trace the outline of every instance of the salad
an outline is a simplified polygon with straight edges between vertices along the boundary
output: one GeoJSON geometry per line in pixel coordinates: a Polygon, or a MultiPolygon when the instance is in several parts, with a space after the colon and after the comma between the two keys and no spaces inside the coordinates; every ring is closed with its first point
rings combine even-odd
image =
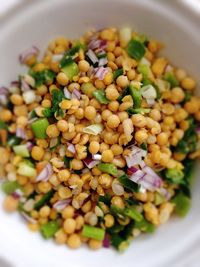
{"type": "Polygon", "coordinates": [[[99,31],[86,32],[79,40],[71,40],[61,36],[50,42],[43,56],[39,58],[39,50],[35,45],[20,54],[19,59],[21,64],[27,64],[28,72],[21,75],[7,87],[0,87],[0,179],[2,190],[6,194],[3,206],[6,212],[18,211],[25,220],[30,231],[40,231],[45,239],[53,238],[57,244],[63,244],[75,249],[85,243],[93,250],[112,246],[121,251],[125,250],[133,239],[144,233],[153,233],[157,227],[167,222],[174,213],[180,216],[185,216],[189,210],[191,197],[190,188],[195,160],[200,156],[199,136],[200,106],[200,98],[193,95],[197,83],[184,70],[176,67],[165,57],[158,54],[163,45],[159,42],[133,31],[128,26],[118,30],[110,27],[99,31]]]}

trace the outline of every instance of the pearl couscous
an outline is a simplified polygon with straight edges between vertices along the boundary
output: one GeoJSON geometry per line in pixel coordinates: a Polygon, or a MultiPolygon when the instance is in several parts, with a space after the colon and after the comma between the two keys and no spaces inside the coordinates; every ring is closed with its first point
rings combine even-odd
{"type": "Polygon", "coordinates": [[[173,213],[185,216],[190,208],[190,186],[194,161],[200,154],[199,144],[200,98],[194,95],[196,83],[184,70],[176,67],[165,57],[158,54],[162,46],[159,42],[125,28],[118,30],[114,27],[101,30],[88,32],[78,40],[71,40],[64,37],[59,37],[50,43],[40,60],[38,48],[34,46],[20,54],[20,63],[28,65],[28,73],[22,75],[8,87],[0,87],[0,174],[3,190],[7,195],[3,204],[4,210],[10,213],[17,210],[27,222],[30,231],[40,231],[45,239],[54,238],[56,243],[73,249],[78,248],[85,242],[93,250],[112,245],[119,250],[125,249],[132,240],[142,233],[151,233],[160,225],[166,223],[173,213]]]}

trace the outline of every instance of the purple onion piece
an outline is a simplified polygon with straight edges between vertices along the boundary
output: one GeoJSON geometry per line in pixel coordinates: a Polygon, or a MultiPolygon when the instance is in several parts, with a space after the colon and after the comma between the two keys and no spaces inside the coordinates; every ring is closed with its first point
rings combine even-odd
{"type": "Polygon", "coordinates": [[[90,154],[89,156],[88,154],[87,158],[86,158],[83,160],[85,165],[90,169],[94,167],[95,166],[101,162],[98,160],[93,160],[90,154]]]}
{"type": "Polygon", "coordinates": [[[22,139],[26,139],[26,135],[24,129],[20,128],[21,127],[17,127],[16,132],[16,136],[22,139]]]}
{"type": "Polygon", "coordinates": [[[23,51],[19,56],[19,60],[21,64],[24,64],[28,58],[30,58],[32,56],[37,56],[39,53],[39,49],[35,46],[33,46],[23,51]]]}
{"type": "Polygon", "coordinates": [[[103,247],[105,248],[109,248],[110,246],[110,238],[108,234],[106,232],[103,242],[103,247]]]}
{"type": "Polygon", "coordinates": [[[67,144],[68,146],[67,145],[67,150],[73,154],[77,153],[76,152],[75,145],[68,142],[67,144]]]}
{"type": "Polygon", "coordinates": [[[71,96],[72,96],[72,99],[76,99],[80,100],[81,96],[80,90],[79,92],[77,89],[74,89],[71,96]]]}
{"type": "Polygon", "coordinates": [[[95,77],[99,79],[99,80],[103,80],[106,74],[109,72],[108,69],[101,66],[101,67],[96,68],[95,77]]]}
{"type": "Polygon", "coordinates": [[[68,87],[64,87],[63,93],[64,91],[64,95],[67,99],[71,99],[71,94],[67,88],[68,87]]]}
{"type": "Polygon", "coordinates": [[[68,204],[69,206],[69,204],[71,201],[71,199],[67,199],[63,200],[60,200],[55,203],[54,202],[53,208],[58,211],[62,211],[68,204]]]}
{"type": "Polygon", "coordinates": [[[30,223],[35,224],[37,223],[37,221],[24,212],[23,211],[20,213],[21,215],[25,220],[26,221],[30,223]]]}
{"type": "Polygon", "coordinates": [[[52,165],[49,163],[48,163],[39,174],[36,178],[37,179],[34,181],[38,182],[43,181],[48,181],[48,180],[53,173],[52,165]]]}

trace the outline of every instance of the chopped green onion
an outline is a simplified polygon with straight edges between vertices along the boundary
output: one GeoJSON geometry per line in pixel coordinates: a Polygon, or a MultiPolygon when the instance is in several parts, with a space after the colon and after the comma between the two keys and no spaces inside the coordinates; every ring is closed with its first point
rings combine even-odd
{"type": "Polygon", "coordinates": [[[128,207],[130,208],[125,208],[124,214],[130,218],[138,222],[142,221],[143,219],[143,215],[134,208],[136,207],[128,207]]]}
{"type": "Polygon", "coordinates": [[[42,112],[45,117],[48,118],[52,117],[54,113],[53,114],[52,108],[51,108],[48,107],[44,109],[43,112],[42,112]]]}
{"type": "Polygon", "coordinates": [[[113,80],[115,80],[121,75],[123,75],[123,68],[119,69],[118,69],[113,72],[113,80]]]}
{"type": "Polygon", "coordinates": [[[101,202],[102,202],[109,206],[110,205],[111,197],[112,196],[109,196],[108,194],[104,196],[102,195],[100,195],[98,201],[101,202]]]}
{"type": "Polygon", "coordinates": [[[169,72],[167,72],[164,77],[164,79],[170,83],[171,87],[171,88],[175,87],[179,85],[179,81],[178,81],[173,73],[169,72]]]}
{"type": "Polygon", "coordinates": [[[165,175],[168,180],[174,184],[179,184],[183,182],[184,175],[183,171],[182,171],[178,169],[168,169],[165,171],[165,175]]]}
{"type": "Polygon", "coordinates": [[[98,164],[98,166],[99,170],[105,173],[108,173],[114,176],[117,176],[118,172],[117,168],[114,164],[110,163],[102,163],[98,164]]]}
{"type": "Polygon", "coordinates": [[[2,188],[3,192],[9,195],[16,191],[16,190],[20,188],[20,186],[17,181],[6,181],[2,184],[2,188]]]}
{"type": "Polygon", "coordinates": [[[96,91],[96,89],[92,83],[88,82],[89,83],[82,83],[81,87],[81,91],[90,98],[90,97],[94,97],[93,96],[94,91],[96,91]]]}
{"type": "Polygon", "coordinates": [[[84,225],[83,227],[82,236],[85,237],[94,239],[102,241],[103,240],[105,235],[105,231],[104,229],[91,226],[87,225],[84,225]]]}
{"type": "Polygon", "coordinates": [[[42,85],[45,84],[51,84],[53,81],[56,75],[52,70],[46,70],[39,72],[33,72],[31,69],[29,73],[34,79],[35,81],[35,87],[37,88],[42,85]]]}
{"type": "Polygon", "coordinates": [[[47,137],[46,132],[46,130],[49,125],[49,123],[47,119],[45,118],[41,118],[35,121],[31,124],[31,127],[36,138],[43,139],[45,139],[47,137]]]}
{"type": "Polygon", "coordinates": [[[111,236],[111,243],[118,251],[122,252],[126,250],[129,245],[129,241],[128,240],[124,240],[120,235],[115,234],[111,236]]]}
{"type": "Polygon", "coordinates": [[[89,134],[93,135],[97,135],[100,134],[103,130],[103,125],[101,124],[93,124],[89,126],[83,128],[83,132],[89,134]]]}
{"type": "Polygon", "coordinates": [[[139,60],[144,56],[145,52],[145,48],[144,44],[137,40],[130,40],[127,47],[127,51],[129,56],[137,60],[139,60]]]}
{"type": "Polygon", "coordinates": [[[149,78],[150,68],[148,65],[140,64],[138,64],[137,68],[138,72],[142,74],[143,79],[148,79],[149,78]]]}
{"type": "Polygon", "coordinates": [[[71,82],[73,78],[73,77],[77,75],[78,75],[79,71],[78,65],[73,61],[71,61],[71,62],[67,64],[63,67],[62,68],[61,70],[64,72],[69,79],[71,82]]]}
{"type": "Polygon", "coordinates": [[[148,108],[133,108],[131,107],[127,109],[127,111],[129,115],[136,114],[145,114],[150,112],[152,110],[148,108]]]}
{"type": "Polygon", "coordinates": [[[135,108],[139,108],[141,107],[142,99],[141,91],[134,87],[135,86],[130,85],[129,87],[130,93],[133,99],[134,107],[135,108]]]}
{"type": "Polygon", "coordinates": [[[29,151],[27,147],[27,145],[16,145],[18,146],[13,146],[13,149],[16,155],[18,155],[22,157],[29,157],[30,155],[29,151]]]}
{"type": "Polygon", "coordinates": [[[136,183],[130,180],[127,175],[123,175],[118,178],[119,181],[124,187],[132,192],[138,192],[139,188],[139,185],[136,183]]]}
{"type": "Polygon", "coordinates": [[[127,95],[131,95],[130,94],[129,86],[127,87],[123,90],[121,95],[118,97],[118,101],[121,103],[123,98],[127,95]]]}
{"type": "Polygon", "coordinates": [[[175,210],[175,211],[178,215],[182,217],[186,216],[191,206],[191,202],[190,198],[186,196],[181,192],[179,192],[172,200],[172,202],[176,205],[175,210]]]}
{"type": "Polygon", "coordinates": [[[155,226],[144,219],[142,221],[138,222],[136,220],[135,224],[135,228],[141,230],[141,231],[149,233],[153,233],[155,230],[155,226]]]}
{"type": "Polygon", "coordinates": [[[38,210],[43,206],[48,203],[49,203],[49,202],[53,196],[54,194],[54,190],[51,190],[48,192],[37,202],[36,203],[34,206],[34,209],[38,210]]]}
{"type": "Polygon", "coordinates": [[[12,147],[12,146],[20,144],[21,140],[21,138],[14,136],[10,136],[8,139],[7,144],[12,147]]]}
{"type": "Polygon", "coordinates": [[[109,102],[110,101],[106,98],[105,91],[101,90],[97,90],[93,92],[93,96],[102,104],[108,104],[109,102]]]}
{"type": "Polygon", "coordinates": [[[29,177],[36,176],[36,169],[31,166],[26,162],[20,162],[18,166],[17,174],[18,173],[20,175],[26,176],[29,177]]]}
{"type": "Polygon", "coordinates": [[[48,223],[41,226],[41,232],[44,238],[47,239],[52,238],[58,230],[60,228],[58,223],[55,221],[49,221],[48,223]]]}

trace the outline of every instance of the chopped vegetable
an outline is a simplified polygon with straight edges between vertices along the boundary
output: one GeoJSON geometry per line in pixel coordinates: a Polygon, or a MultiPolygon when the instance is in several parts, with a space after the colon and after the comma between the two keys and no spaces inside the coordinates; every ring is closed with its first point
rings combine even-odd
{"type": "Polygon", "coordinates": [[[46,204],[48,204],[51,199],[52,198],[54,194],[54,190],[51,190],[48,192],[37,202],[36,203],[34,206],[34,209],[38,210],[43,206],[46,204]]]}
{"type": "Polygon", "coordinates": [[[171,87],[171,88],[175,87],[179,85],[179,83],[174,74],[170,72],[167,72],[164,77],[166,81],[170,83],[171,87]]]}
{"type": "Polygon", "coordinates": [[[20,189],[20,186],[17,181],[6,181],[2,184],[2,188],[3,192],[9,195],[10,195],[18,189],[20,189]]]}
{"type": "Polygon", "coordinates": [[[145,52],[145,48],[144,43],[143,45],[140,41],[136,40],[130,40],[127,47],[127,51],[129,56],[137,60],[139,60],[144,56],[145,52]]]}
{"type": "Polygon", "coordinates": [[[102,163],[98,164],[98,166],[99,170],[103,172],[108,173],[114,176],[117,176],[118,172],[117,168],[114,164],[110,163],[102,163]]]}
{"type": "Polygon", "coordinates": [[[78,65],[73,61],[70,62],[63,67],[62,68],[61,70],[66,74],[70,81],[72,81],[73,77],[77,75],[78,75],[79,71],[78,65]]]}
{"type": "Polygon", "coordinates": [[[48,84],[52,83],[55,77],[55,73],[53,71],[49,70],[45,70],[41,72],[36,72],[30,71],[30,75],[34,78],[35,82],[35,87],[37,88],[42,85],[44,84],[48,84]]]}
{"type": "Polygon", "coordinates": [[[126,189],[131,191],[132,192],[138,192],[139,188],[139,185],[136,183],[130,180],[128,176],[127,175],[123,175],[117,179],[119,180],[119,181],[126,189]]]}
{"type": "Polygon", "coordinates": [[[131,107],[127,109],[127,111],[129,115],[136,114],[145,114],[150,112],[152,110],[148,108],[133,108],[131,107]]]}
{"type": "Polygon", "coordinates": [[[112,235],[111,238],[111,243],[118,251],[122,252],[127,249],[127,248],[129,245],[129,241],[125,240],[120,236],[116,234],[114,235],[112,235]]]}
{"type": "Polygon", "coordinates": [[[22,139],[15,136],[10,136],[8,139],[7,144],[12,147],[13,146],[20,144],[21,140],[22,139]]]}
{"type": "Polygon", "coordinates": [[[29,151],[27,147],[27,145],[15,145],[17,146],[13,146],[13,149],[16,155],[18,155],[22,157],[28,157],[30,156],[29,151]]]}
{"type": "Polygon", "coordinates": [[[113,76],[114,81],[115,80],[121,75],[123,75],[123,68],[119,69],[118,69],[114,71],[113,76]]]}
{"type": "Polygon", "coordinates": [[[101,228],[95,227],[89,225],[85,225],[83,226],[82,235],[84,237],[91,238],[93,239],[100,240],[100,241],[104,239],[105,235],[105,230],[101,228]]]}
{"type": "Polygon", "coordinates": [[[30,165],[30,164],[24,161],[25,162],[21,162],[19,163],[17,172],[20,176],[21,175],[29,177],[36,176],[36,169],[31,166],[30,165]]]}
{"type": "Polygon", "coordinates": [[[105,93],[103,90],[97,90],[93,92],[94,97],[102,104],[108,104],[109,102],[110,101],[106,98],[105,93]]]}
{"type": "Polygon", "coordinates": [[[124,212],[125,215],[138,222],[142,221],[143,219],[143,217],[141,213],[137,211],[134,207],[128,207],[130,208],[126,208],[124,212]]]}
{"type": "Polygon", "coordinates": [[[136,221],[135,224],[135,228],[140,230],[144,232],[151,233],[153,233],[155,230],[155,226],[144,219],[141,221],[136,221]]]}
{"type": "Polygon", "coordinates": [[[185,196],[184,194],[180,192],[180,193],[177,194],[172,200],[172,202],[176,205],[175,207],[175,211],[178,215],[182,217],[186,216],[189,210],[191,205],[191,201],[189,197],[185,196]]]}
{"type": "Polygon", "coordinates": [[[49,123],[47,119],[45,118],[42,118],[38,119],[31,124],[31,127],[36,138],[38,138],[43,139],[47,137],[46,132],[46,130],[49,125],[49,123]]]}
{"type": "Polygon", "coordinates": [[[56,222],[58,221],[49,221],[48,223],[41,226],[41,232],[44,238],[47,239],[52,238],[58,230],[60,227],[58,223],[56,222]]]}
{"type": "Polygon", "coordinates": [[[89,126],[83,128],[83,132],[89,134],[93,135],[97,135],[103,131],[103,125],[101,124],[93,124],[89,126]]]}
{"type": "Polygon", "coordinates": [[[141,91],[131,85],[129,87],[130,93],[133,99],[134,107],[135,109],[136,107],[136,109],[141,107],[142,98],[141,91]]]}
{"type": "Polygon", "coordinates": [[[176,169],[168,169],[165,171],[165,175],[167,179],[171,182],[175,184],[178,184],[183,182],[184,175],[183,171],[176,169]]]}

